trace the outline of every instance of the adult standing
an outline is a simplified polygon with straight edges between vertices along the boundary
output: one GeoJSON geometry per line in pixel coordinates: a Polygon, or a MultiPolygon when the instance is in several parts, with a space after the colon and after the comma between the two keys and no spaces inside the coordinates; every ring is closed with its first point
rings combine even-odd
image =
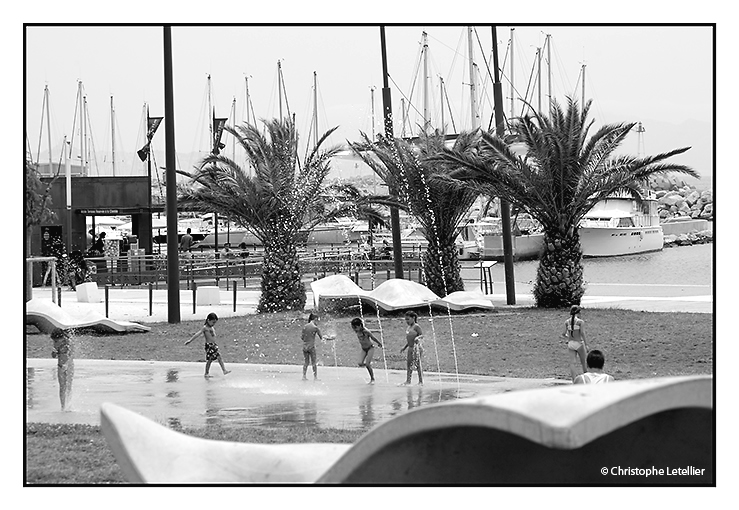
{"type": "Polygon", "coordinates": [[[181,252],[187,253],[191,252],[191,250],[193,243],[193,239],[191,233],[191,228],[187,228],[186,233],[181,237],[179,248],[181,252]]]}

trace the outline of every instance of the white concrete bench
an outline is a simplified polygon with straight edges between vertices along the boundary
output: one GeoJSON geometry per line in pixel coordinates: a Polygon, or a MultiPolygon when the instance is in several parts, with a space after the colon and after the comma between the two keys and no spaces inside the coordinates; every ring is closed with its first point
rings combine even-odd
{"type": "Polygon", "coordinates": [[[196,305],[220,305],[220,292],[219,287],[215,286],[202,286],[196,288],[196,305]]]}
{"type": "Polygon", "coordinates": [[[85,282],[76,286],[76,294],[78,302],[97,303],[101,302],[102,298],[96,283],[94,282],[85,282]]]}
{"type": "Polygon", "coordinates": [[[199,439],[175,431],[109,402],[101,405],[101,426],[106,440],[126,478],[133,483],[256,483],[391,484],[573,484],[577,485],[642,484],[712,484],[714,480],[713,407],[713,378],[709,376],[687,376],[623,381],[597,385],[566,385],[457,400],[411,410],[375,427],[353,444],[253,444],[199,439]],[[658,469],[648,476],[628,470],[658,469]]]}

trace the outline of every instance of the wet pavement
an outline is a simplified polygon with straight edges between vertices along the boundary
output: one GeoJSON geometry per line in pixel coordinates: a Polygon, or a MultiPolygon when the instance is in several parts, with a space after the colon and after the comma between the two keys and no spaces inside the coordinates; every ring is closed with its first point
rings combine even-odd
{"type": "MultiPolygon", "coordinates": [[[[225,378],[215,364],[211,369],[212,379],[203,379],[203,363],[92,360],[76,359],[71,405],[64,413],[60,409],[55,359],[26,359],[26,422],[99,424],[99,409],[102,402],[113,402],[163,424],[194,426],[217,424],[226,426],[313,427],[352,429],[366,429],[415,407],[453,399],[570,383],[552,379],[526,379],[427,373],[424,386],[399,387],[405,378],[405,372],[375,368],[377,383],[370,387],[365,369],[346,367],[320,367],[320,381],[301,382],[302,366],[239,364],[228,365],[234,371],[225,378]]],[[[593,308],[619,308],[648,311],[712,313],[714,304],[711,289],[670,286],[621,285],[601,286],[591,285],[582,305],[593,308]]],[[[168,291],[137,288],[114,288],[109,291],[107,308],[110,319],[143,323],[168,322],[168,291]]],[[[214,311],[222,318],[255,313],[260,292],[238,289],[234,303],[234,292],[221,289],[221,304],[193,307],[192,291],[180,291],[180,321],[201,320],[209,312],[214,311]]],[[[79,303],[74,292],[62,291],[62,310],[74,317],[93,311],[105,316],[107,303],[79,303]]],[[[506,294],[489,294],[498,310],[534,305],[529,288],[517,288],[516,305],[506,305],[506,294]]],[[[34,298],[51,299],[51,288],[34,288],[34,298]]],[[[308,292],[307,309],[313,308],[313,296],[308,292]]]]}
{"type": "Polygon", "coordinates": [[[28,359],[26,370],[26,422],[100,424],[99,410],[103,402],[114,403],[161,423],[174,427],[200,427],[208,425],[266,427],[309,427],[365,430],[413,408],[449,400],[564,384],[569,382],[555,379],[525,379],[447,374],[425,373],[424,385],[418,386],[415,373],[411,386],[399,386],[405,379],[405,371],[375,369],[376,383],[369,385],[366,370],[358,367],[319,367],[319,381],[313,381],[309,370],[309,381],[302,381],[302,366],[284,365],[230,364],[232,372],[225,376],[215,364],[211,368],[211,379],[203,378],[204,363],[95,360],[76,360],[71,402],[66,411],[60,409],[55,359],[28,359]]]}

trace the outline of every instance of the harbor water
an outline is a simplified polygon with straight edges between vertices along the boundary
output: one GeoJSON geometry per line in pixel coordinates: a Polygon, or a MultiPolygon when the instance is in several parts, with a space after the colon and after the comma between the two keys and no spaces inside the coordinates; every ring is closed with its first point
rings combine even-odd
{"type": "MultiPolygon", "coordinates": [[[[672,247],[660,251],[615,257],[583,259],[584,273],[587,295],[588,289],[598,288],[598,294],[614,292],[621,293],[618,289],[628,289],[628,294],[636,296],[657,292],[664,296],[678,295],[688,288],[695,294],[712,295],[713,291],[714,256],[714,243],[672,247]]],[[[517,292],[526,292],[535,281],[539,260],[514,261],[514,278],[517,292]]],[[[505,268],[504,262],[498,262],[491,269],[496,292],[504,292],[505,268]]],[[[473,268],[477,262],[463,261],[463,276],[465,282],[479,280],[479,269],[473,268]]]]}

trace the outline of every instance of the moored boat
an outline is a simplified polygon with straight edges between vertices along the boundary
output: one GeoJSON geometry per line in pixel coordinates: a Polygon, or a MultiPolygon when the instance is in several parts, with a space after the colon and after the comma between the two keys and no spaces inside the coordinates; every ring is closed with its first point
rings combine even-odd
{"type": "Polygon", "coordinates": [[[641,204],[631,197],[614,196],[598,202],[585,216],[580,224],[579,230],[583,256],[590,257],[602,257],[634,254],[662,250],[664,242],[663,228],[660,224],[656,201],[650,198],[642,200],[641,204]]]}

